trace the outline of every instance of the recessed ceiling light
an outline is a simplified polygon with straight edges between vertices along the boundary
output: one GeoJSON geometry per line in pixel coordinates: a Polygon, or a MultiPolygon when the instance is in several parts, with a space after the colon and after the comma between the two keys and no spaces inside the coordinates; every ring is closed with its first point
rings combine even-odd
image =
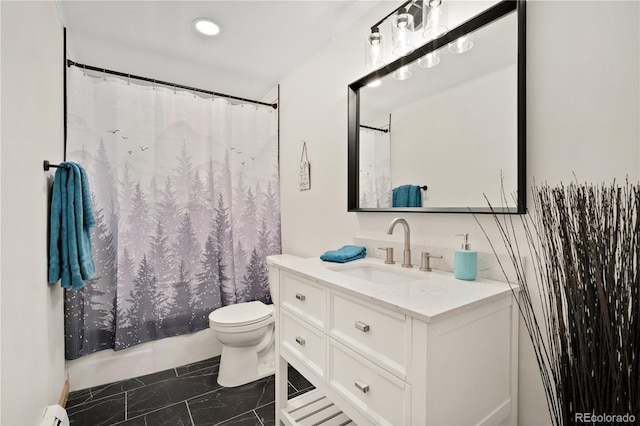
{"type": "Polygon", "coordinates": [[[199,32],[205,35],[211,36],[216,35],[220,32],[220,26],[211,20],[206,18],[199,18],[194,20],[192,26],[199,32]]]}

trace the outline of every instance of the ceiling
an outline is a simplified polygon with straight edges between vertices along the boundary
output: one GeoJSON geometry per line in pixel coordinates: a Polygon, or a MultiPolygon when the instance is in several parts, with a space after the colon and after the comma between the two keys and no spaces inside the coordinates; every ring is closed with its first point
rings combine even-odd
{"type": "Polygon", "coordinates": [[[75,62],[248,98],[271,101],[275,95],[273,90],[280,81],[338,34],[378,4],[382,0],[282,1],[217,1],[90,1],[58,0],[58,5],[67,33],[68,57],[75,62]],[[201,17],[211,18],[222,26],[221,34],[212,38],[196,33],[191,26],[193,20],[201,17]]]}

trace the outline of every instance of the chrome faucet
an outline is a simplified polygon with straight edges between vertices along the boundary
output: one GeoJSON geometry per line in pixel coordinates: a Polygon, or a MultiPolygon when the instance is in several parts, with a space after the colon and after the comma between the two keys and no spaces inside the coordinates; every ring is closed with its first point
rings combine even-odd
{"type": "Polygon", "coordinates": [[[404,231],[404,243],[403,260],[402,267],[408,268],[412,268],[411,260],[410,237],[410,231],[409,226],[406,220],[402,218],[395,218],[389,225],[387,232],[387,234],[391,235],[396,224],[399,223],[403,225],[404,231]]]}

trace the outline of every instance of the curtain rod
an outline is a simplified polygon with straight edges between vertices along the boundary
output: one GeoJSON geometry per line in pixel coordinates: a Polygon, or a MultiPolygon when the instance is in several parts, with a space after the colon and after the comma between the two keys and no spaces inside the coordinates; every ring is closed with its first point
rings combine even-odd
{"type": "Polygon", "coordinates": [[[277,102],[273,103],[268,103],[250,99],[235,96],[216,92],[192,87],[188,86],[140,76],[93,66],[78,63],[68,59],[67,62],[67,67],[75,66],[82,69],[94,71],[117,76],[139,80],[190,91],[194,91],[218,97],[222,97],[235,100],[272,107],[272,108],[277,109],[277,102]]]}
{"type": "Polygon", "coordinates": [[[385,129],[368,126],[364,125],[360,125],[361,128],[363,128],[367,129],[381,132],[386,133],[390,132],[389,131],[388,129],[385,129]]]}

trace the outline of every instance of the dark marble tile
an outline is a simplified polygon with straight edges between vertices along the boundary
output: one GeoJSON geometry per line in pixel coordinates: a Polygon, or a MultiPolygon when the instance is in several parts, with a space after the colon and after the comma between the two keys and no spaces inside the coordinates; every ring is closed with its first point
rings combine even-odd
{"type": "Polygon", "coordinates": [[[113,426],[154,426],[147,424],[147,423],[144,415],[137,417],[123,422],[114,424],[113,426]]]}
{"type": "Polygon", "coordinates": [[[288,381],[295,387],[296,391],[300,391],[306,389],[311,388],[312,384],[293,367],[290,364],[288,367],[288,381]]]}
{"type": "Polygon", "coordinates": [[[275,426],[275,402],[268,404],[259,408],[255,409],[256,414],[261,421],[264,426],[275,426]]]}
{"type": "Polygon", "coordinates": [[[216,383],[217,374],[198,374],[195,372],[188,376],[175,377],[161,382],[152,384],[127,392],[127,413],[130,418],[192,398],[199,396],[212,391],[221,387],[216,383]]]}
{"type": "Polygon", "coordinates": [[[179,376],[196,371],[207,368],[219,365],[220,361],[220,355],[212,358],[180,367],[176,367],[176,371],[179,376]]]}
{"type": "Polygon", "coordinates": [[[185,401],[150,413],[145,416],[147,426],[192,426],[191,417],[185,401]]]}
{"type": "Polygon", "coordinates": [[[120,381],[92,388],[91,387],[92,400],[98,399],[124,392],[129,391],[176,377],[175,369],[166,370],[151,374],[130,379],[120,381]]]}
{"type": "Polygon", "coordinates": [[[217,426],[263,426],[253,410],[248,412],[240,415],[218,424],[217,426]]]}
{"type": "Polygon", "coordinates": [[[187,401],[194,421],[194,425],[210,425],[219,423],[225,421],[230,418],[244,413],[266,404],[273,402],[275,398],[275,389],[274,376],[270,376],[242,386],[231,388],[221,388],[200,397],[187,401]]]}
{"type": "Polygon", "coordinates": [[[125,397],[123,393],[112,397],[90,402],[72,407],[67,410],[71,425],[82,426],[90,426],[110,425],[125,420],[125,397]]]}
{"type": "Polygon", "coordinates": [[[91,390],[88,388],[86,389],[70,392],[67,401],[65,408],[69,408],[83,403],[91,401],[91,390]]]}

